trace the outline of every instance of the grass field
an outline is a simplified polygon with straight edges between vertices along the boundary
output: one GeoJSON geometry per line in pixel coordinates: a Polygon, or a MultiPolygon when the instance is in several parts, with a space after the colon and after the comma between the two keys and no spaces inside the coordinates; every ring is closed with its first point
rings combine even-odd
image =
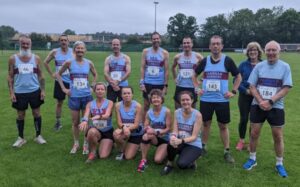
{"type": "MultiPolygon", "coordinates": [[[[285,150],[284,163],[289,175],[288,179],[283,179],[276,174],[274,169],[275,163],[275,155],[273,149],[273,142],[269,125],[264,124],[257,151],[258,166],[250,171],[243,171],[242,165],[248,157],[248,151],[239,152],[235,150],[235,145],[238,139],[238,118],[237,97],[231,100],[231,117],[230,130],[231,150],[236,162],[232,165],[225,163],[223,157],[223,149],[215,119],[212,125],[211,135],[208,144],[208,155],[197,160],[198,168],[195,172],[189,170],[183,171],[176,169],[170,175],[162,177],[158,174],[163,166],[154,165],[152,161],[145,172],[141,174],[135,171],[141,155],[139,153],[135,160],[115,162],[116,149],[107,160],[98,160],[90,165],[85,164],[86,157],[79,152],[75,155],[68,154],[73,142],[71,132],[70,113],[66,105],[64,105],[62,122],[64,126],[60,132],[54,132],[53,127],[55,120],[55,101],[53,97],[53,81],[45,71],[46,83],[46,101],[41,110],[43,123],[42,134],[47,141],[47,145],[37,145],[33,140],[35,134],[31,112],[28,109],[25,124],[25,137],[28,142],[21,149],[15,149],[11,146],[18,136],[15,123],[16,113],[11,107],[6,81],[7,71],[7,60],[13,51],[0,53],[0,102],[0,186],[206,186],[291,186],[299,186],[300,166],[298,161],[300,144],[299,137],[299,117],[300,105],[299,88],[300,80],[299,76],[300,68],[299,62],[300,54],[292,53],[281,54],[281,58],[290,64],[293,75],[293,87],[285,100],[286,108],[286,125],[284,129],[285,143],[285,150]]],[[[139,80],[139,73],[141,52],[128,53],[132,60],[132,73],[129,79],[130,84],[134,87],[134,98],[142,103],[142,98],[138,88],[139,80]]],[[[99,81],[103,79],[103,64],[105,57],[110,53],[98,52],[88,52],[86,56],[94,62],[99,76],[99,81]]],[[[170,76],[168,93],[165,104],[173,111],[174,107],[172,98],[175,90],[174,82],[170,76]]],[[[231,53],[230,55],[236,62],[240,62],[246,57],[242,54],[231,53]]],[[[43,60],[48,52],[44,51],[37,52],[43,60]]],[[[148,159],[154,155],[151,151],[148,159]]],[[[170,53],[171,59],[176,54],[170,53]]]]}

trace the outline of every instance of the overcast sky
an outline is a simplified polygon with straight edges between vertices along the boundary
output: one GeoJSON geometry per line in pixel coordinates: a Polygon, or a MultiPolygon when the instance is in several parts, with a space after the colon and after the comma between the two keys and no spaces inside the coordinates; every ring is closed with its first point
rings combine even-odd
{"type": "MultiPolygon", "coordinates": [[[[45,33],[60,33],[68,29],[74,30],[77,34],[92,33],[106,31],[117,33],[139,33],[154,32],[154,19],[155,11],[154,0],[61,0],[0,0],[0,25],[9,25],[13,27],[18,31],[24,33],[34,32],[45,33]]],[[[198,24],[204,24],[206,18],[212,16],[222,13],[227,14],[243,8],[250,8],[254,13],[261,8],[271,8],[275,6],[282,6],[286,9],[293,8],[300,12],[300,0],[223,0],[155,0],[159,2],[157,6],[157,31],[161,33],[166,33],[168,21],[169,18],[177,13],[183,13],[188,16],[195,16],[198,24]]]]}

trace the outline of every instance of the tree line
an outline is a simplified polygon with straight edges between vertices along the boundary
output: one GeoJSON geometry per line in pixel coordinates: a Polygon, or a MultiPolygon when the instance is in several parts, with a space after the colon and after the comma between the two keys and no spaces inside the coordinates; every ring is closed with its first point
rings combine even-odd
{"type": "MultiPolygon", "coordinates": [[[[162,35],[164,47],[165,46],[176,48],[180,47],[182,40],[185,36],[190,36],[194,41],[194,47],[207,48],[209,43],[209,38],[213,35],[218,35],[222,36],[224,40],[224,44],[226,48],[244,48],[250,41],[256,41],[263,45],[264,45],[271,40],[275,40],[281,43],[300,43],[300,12],[292,8],[286,10],[282,7],[274,7],[270,9],[266,8],[262,8],[254,12],[249,9],[241,9],[228,14],[220,14],[206,18],[205,23],[199,25],[195,17],[179,13],[169,18],[167,28],[167,33],[162,35]]],[[[85,34],[93,37],[94,40],[99,41],[109,41],[116,37],[126,41],[127,44],[140,44],[144,41],[150,40],[151,36],[151,32],[143,34],[130,34],[122,33],[118,34],[110,32],[102,31],[103,32],[89,33],[85,34]]],[[[14,47],[10,40],[17,32],[13,27],[1,25],[0,28],[0,49],[8,49],[14,47]]],[[[33,47],[38,48],[44,48],[51,39],[48,35],[36,33],[31,33],[33,47]]],[[[66,29],[63,34],[73,35],[76,34],[74,30],[66,29]]]]}

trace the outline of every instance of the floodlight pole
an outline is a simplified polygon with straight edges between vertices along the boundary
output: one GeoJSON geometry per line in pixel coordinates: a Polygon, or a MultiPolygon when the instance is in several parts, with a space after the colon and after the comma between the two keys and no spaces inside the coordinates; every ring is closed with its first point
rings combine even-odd
{"type": "Polygon", "coordinates": [[[154,1],[155,9],[155,22],[154,27],[155,27],[154,31],[156,32],[156,21],[157,9],[157,5],[160,3],[156,1],[154,1]]]}

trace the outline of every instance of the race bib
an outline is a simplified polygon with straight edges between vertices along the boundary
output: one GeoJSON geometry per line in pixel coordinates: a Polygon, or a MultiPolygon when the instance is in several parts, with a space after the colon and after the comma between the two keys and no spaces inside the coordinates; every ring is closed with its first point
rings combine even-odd
{"type": "Polygon", "coordinates": [[[110,74],[111,78],[114,80],[121,81],[122,76],[122,72],[118,71],[112,71],[110,74]]]}
{"type": "MultiPolygon", "coordinates": [[[[69,75],[70,73],[69,74],[69,69],[67,69],[61,74],[64,75],[69,75]]],[[[63,66],[59,66],[58,69],[58,73],[62,67],[63,66]]]]}
{"type": "Polygon", "coordinates": [[[134,125],[133,123],[123,123],[124,126],[128,128],[134,125]]]}
{"type": "Polygon", "coordinates": [[[102,129],[106,127],[107,127],[107,120],[93,120],[93,126],[97,128],[98,129],[102,129]]]}
{"type": "Polygon", "coordinates": [[[87,84],[88,83],[86,78],[74,78],[73,81],[73,87],[77,89],[84,89],[88,87],[87,84]]]}
{"type": "Polygon", "coordinates": [[[191,78],[193,76],[194,70],[192,69],[180,69],[180,71],[179,72],[181,77],[184,78],[191,78]]]}
{"type": "Polygon", "coordinates": [[[150,76],[159,76],[159,67],[155,66],[148,66],[147,71],[150,76]]]}
{"type": "Polygon", "coordinates": [[[277,92],[277,88],[275,87],[262,86],[258,86],[258,90],[263,99],[271,99],[277,92]]]}
{"type": "Polygon", "coordinates": [[[207,80],[206,85],[206,91],[215,92],[221,91],[220,90],[220,80],[207,80]]]}
{"type": "Polygon", "coordinates": [[[186,138],[191,136],[191,134],[185,131],[179,131],[178,134],[178,138],[182,138],[180,139],[186,138]]]}
{"type": "Polygon", "coordinates": [[[19,64],[18,67],[19,74],[28,74],[33,73],[33,64],[19,64]]]}

